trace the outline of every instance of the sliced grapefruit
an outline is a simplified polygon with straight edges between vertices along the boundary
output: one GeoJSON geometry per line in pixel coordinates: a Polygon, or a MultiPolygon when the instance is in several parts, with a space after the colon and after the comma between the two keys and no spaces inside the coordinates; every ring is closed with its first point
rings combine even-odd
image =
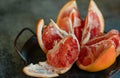
{"type": "Polygon", "coordinates": [[[57,22],[58,26],[61,26],[59,27],[69,33],[70,32],[74,32],[74,33],[79,41],[80,42],[81,41],[82,31],[84,25],[82,25],[82,20],[79,13],[76,2],[76,0],[71,0],[67,3],[66,3],[60,11],[57,18],[57,22]],[[72,30],[71,28],[72,26],[72,30]]]}
{"type": "Polygon", "coordinates": [[[114,29],[111,30],[107,33],[100,36],[97,36],[87,42],[86,45],[91,45],[99,42],[103,40],[109,39],[109,38],[114,36],[115,35],[119,36],[119,31],[118,31],[114,29]]]}
{"type": "Polygon", "coordinates": [[[115,62],[116,58],[116,53],[114,43],[112,40],[104,40],[102,41],[92,45],[87,46],[83,46],[81,49],[77,62],[78,67],[83,70],[85,70],[91,72],[95,72],[103,70],[107,68],[113,64],[115,62]]]}
{"type": "Polygon", "coordinates": [[[114,30],[112,30],[106,34],[102,33],[104,32],[104,20],[102,14],[93,0],[91,0],[89,6],[88,13],[85,19],[85,22],[83,21],[82,20],[79,13],[76,2],[75,0],[71,0],[66,4],[65,4],[58,14],[57,23],[57,25],[52,19],[51,21],[48,25],[44,25],[44,21],[43,19],[39,20],[37,26],[36,31],[38,42],[40,46],[46,54],[47,60],[44,62],[40,62],[37,64],[31,64],[25,67],[24,66],[23,72],[28,75],[30,76],[37,77],[56,77],[60,75],[58,74],[62,74],[68,71],[72,66],[75,63],[75,61],[80,69],[92,72],[100,71],[105,69],[112,65],[115,62],[116,58],[120,53],[120,35],[118,31],[114,30]],[[80,45],[81,43],[81,47],[80,45]],[[117,50],[117,54],[116,52],[117,50]]]}
{"type": "Polygon", "coordinates": [[[55,77],[59,76],[59,74],[65,73],[67,71],[72,67],[63,68],[65,69],[60,68],[56,68],[50,65],[45,61],[46,62],[40,62],[37,64],[31,64],[23,68],[23,71],[26,75],[34,77],[41,77],[39,78],[43,77],[41,78],[55,77]]]}
{"type": "Polygon", "coordinates": [[[55,77],[60,75],[58,74],[62,74],[68,71],[72,66],[77,59],[80,51],[80,48],[79,43],[75,35],[74,34],[70,34],[68,35],[62,39],[57,43],[56,43],[52,49],[48,50],[48,53],[46,54],[47,58],[47,61],[43,62],[39,62],[39,64],[34,64],[36,65],[31,64],[23,68],[23,72],[27,75],[35,77],[55,77]]]}
{"type": "Polygon", "coordinates": [[[118,31],[114,29],[111,30],[107,33],[101,36],[98,36],[88,41],[85,45],[89,46],[90,45],[95,44],[104,40],[112,40],[114,42],[116,51],[117,53],[117,57],[119,55],[120,51],[120,40],[119,31],[118,31]]]}
{"type": "Polygon", "coordinates": [[[78,43],[77,39],[74,34],[69,34],[68,36],[63,39],[57,44],[55,46],[51,51],[50,49],[48,53],[47,54],[47,62],[51,65],[58,68],[63,68],[68,67],[72,65],[73,65],[73,63],[77,60],[79,53],[80,49],[79,42],[78,43]]]}
{"type": "Polygon", "coordinates": [[[112,37],[108,39],[111,40],[114,42],[117,55],[118,57],[120,53],[120,37],[117,35],[115,35],[112,37]]]}
{"type": "Polygon", "coordinates": [[[49,52],[47,51],[53,48],[53,46],[63,38],[64,38],[65,35],[67,35],[67,33],[59,28],[51,19],[51,21],[48,26],[44,25],[44,21],[42,18],[40,21],[39,19],[37,26],[36,31],[38,42],[45,53],[49,52]]]}
{"type": "Polygon", "coordinates": [[[85,20],[85,24],[82,35],[82,40],[81,44],[84,44],[88,42],[88,41],[94,37],[99,35],[104,32],[104,19],[102,14],[95,3],[94,0],[91,0],[89,5],[88,12],[88,13],[85,20]]]}

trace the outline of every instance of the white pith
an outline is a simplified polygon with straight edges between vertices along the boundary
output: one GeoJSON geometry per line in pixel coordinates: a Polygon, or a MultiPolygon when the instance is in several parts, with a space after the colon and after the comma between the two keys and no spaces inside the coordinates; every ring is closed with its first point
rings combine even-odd
{"type": "Polygon", "coordinates": [[[44,26],[44,20],[42,18],[38,23],[37,30],[36,34],[37,33],[38,42],[43,51],[46,51],[46,49],[43,43],[42,38],[42,30],[44,26]]]}
{"type": "Polygon", "coordinates": [[[50,65],[45,61],[44,62],[40,62],[37,64],[32,64],[32,63],[29,65],[23,68],[23,72],[30,76],[35,77],[43,77],[45,78],[48,77],[46,78],[51,77],[56,77],[60,75],[58,74],[62,74],[68,71],[72,66],[70,66],[66,68],[56,68],[50,65]]]}

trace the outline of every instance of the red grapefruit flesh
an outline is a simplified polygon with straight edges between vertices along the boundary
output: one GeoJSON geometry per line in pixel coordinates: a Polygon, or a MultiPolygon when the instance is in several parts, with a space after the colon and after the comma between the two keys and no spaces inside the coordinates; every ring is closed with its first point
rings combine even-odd
{"type": "Polygon", "coordinates": [[[120,40],[119,31],[112,29],[114,30],[112,30],[105,34],[101,36],[96,37],[88,41],[85,45],[89,46],[90,45],[95,44],[104,40],[112,40],[114,42],[116,51],[117,53],[117,55],[119,55],[120,49],[120,40]]]}
{"type": "Polygon", "coordinates": [[[59,42],[63,37],[64,39],[64,36],[68,33],[66,33],[62,30],[59,29],[57,25],[56,27],[56,25],[51,19],[51,24],[50,22],[48,26],[45,26],[44,24],[44,20],[43,19],[39,21],[37,27],[37,33],[36,31],[37,35],[38,41],[41,47],[46,54],[48,51],[48,50],[52,49],[55,44],[59,42]]]}
{"type": "Polygon", "coordinates": [[[118,37],[119,33],[117,30],[110,30],[109,32],[103,35],[99,36],[97,36],[87,42],[86,45],[90,45],[100,42],[100,41],[108,39],[115,35],[117,35],[118,37]]]}
{"type": "Polygon", "coordinates": [[[83,64],[85,66],[86,66],[92,63],[98,58],[102,51],[102,50],[106,49],[113,44],[112,41],[108,41],[104,40],[105,41],[102,41],[98,43],[91,45],[87,46],[83,46],[81,49],[79,56],[79,57],[78,61],[79,59],[82,65],[83,64]],[[104,45],[105,44],[107,45],[104,45]]]}
{"type": "Polygon", "coordinates": [[[71,66],[76,60],[77,60],[80,49],[79,43],[78,42],[76,38],[72,33],[71,35],[69,35],[65,38],[63,39],[56,45],[55,46],[51,51],[50,49],[48,53],[47,54],[47,62],[51,65],[55,67],[62,68],[71,66]]]}
{"type": "Polygon", "coordinates": [[[49,50],[52,49],[55,44],[55,41],[58,42],[62,39],[58,33],[59,33],[54,26],[49,24],[48,26],[47,26],[43,29],[42,38],[44,45],[48,51],[49,50]]]}
{"type": "Polygon", "coordinates": [[[58,15],[57,22],[57,23],[60,27],[62,29],[69,33],[69,32],[73,32],[76,36],[80,43],[81,39],[82,33],[82,31],[84,24],[83,26],[82,21],[78,10],[77,5],[75,0],[71,0],[71,2],[70,0],[67,4],[66,3],[60,11],[58,15]]]}
{"type": "Polygon", "coordinates": [[[77,61],[77,64],[79,68],[87,71],[94,72],[103,70],[107,68],[112,65],[115,61],[116,57],[116,53],[114,43],[112,40],[104,40],[102,41],[92,45],[87,46],[87,45],[82,47],[77,61]]]}
{"type": "Polygon", "coordinates": [[[93,0],[91,0],[89,5],[88,12],[87,17],[86,15],[84,30],[83,28],[82,40],[81,44],[85,44],[91,39],[96,36],[97,36],[104,32],[104,20],[102,14],[93,0]]]}

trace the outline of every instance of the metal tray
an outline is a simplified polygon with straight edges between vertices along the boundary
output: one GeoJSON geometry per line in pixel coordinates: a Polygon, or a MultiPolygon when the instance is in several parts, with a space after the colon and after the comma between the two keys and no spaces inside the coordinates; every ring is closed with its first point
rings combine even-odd
{"type": "MultiPolygon", "coordinates": [[[[28,28],[23,28],[25,29],[22,29],[15,39],[14,44],[14,46],[16,50],[24,62],[25,64],[25,66],[31,63],[39,63],[37,62],[42,61],[46,60],[45,54],[44,53],[39,46],[38,42],[37,41],[36,35],[35,34],[32,30],[28,28]],[[18,48],[17,42],[19,38],[24,31],[29,31],[33,34],[24,44],[24,45],[20,51],[18,48]]],[[[84,71],[79,69],[75,63],[72,68],[67,72],[63,74],[56,78],[113,78],[119,70],[120,68],[120,56],[119,56],[116,61],[112,66],[105,70],[98,72],[93,73],[84,71]]]]}

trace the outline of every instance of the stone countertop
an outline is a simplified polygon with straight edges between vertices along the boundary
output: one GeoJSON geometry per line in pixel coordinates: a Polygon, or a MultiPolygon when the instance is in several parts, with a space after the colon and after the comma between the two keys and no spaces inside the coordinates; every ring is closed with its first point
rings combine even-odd
{"type": "MultiPolygon", "coordinates": [[[[37,21],[39,20],[37,19],[43,18],[45,19],[45,23],[47,24],[50,22],[50,18],[53,18],[51,19],[56,20],[57,15],[60,9],[68,0],[0,0],[0,78],[30,78],[22,73],[22,69],[24,66],[24,65],[20,57],[15,50],[13,44],[14,44],[14,40],[16,36],[20,31],[22,29],[26,27],[28,27],[35,31],[37,21]]],[[[105,30],[106,32],[113,28],[118,29],[120,32],[120,0],[95,0],[96,2],[103,14],[105,19],[105,30]]],[[[89,0],[77,0],[80,13],[82,17],[83,18],[84,18],[87,12],[87,8],[89,3],[89,0]]],[[[20,42],[18,43],[21,45],[23,43],[25,42],[21,41],[27,39],[24,37],[22,37],[20,42]]],[[[118,72],[114,78],[119,78],[120,76],[120,72],[118,72]]]]}

